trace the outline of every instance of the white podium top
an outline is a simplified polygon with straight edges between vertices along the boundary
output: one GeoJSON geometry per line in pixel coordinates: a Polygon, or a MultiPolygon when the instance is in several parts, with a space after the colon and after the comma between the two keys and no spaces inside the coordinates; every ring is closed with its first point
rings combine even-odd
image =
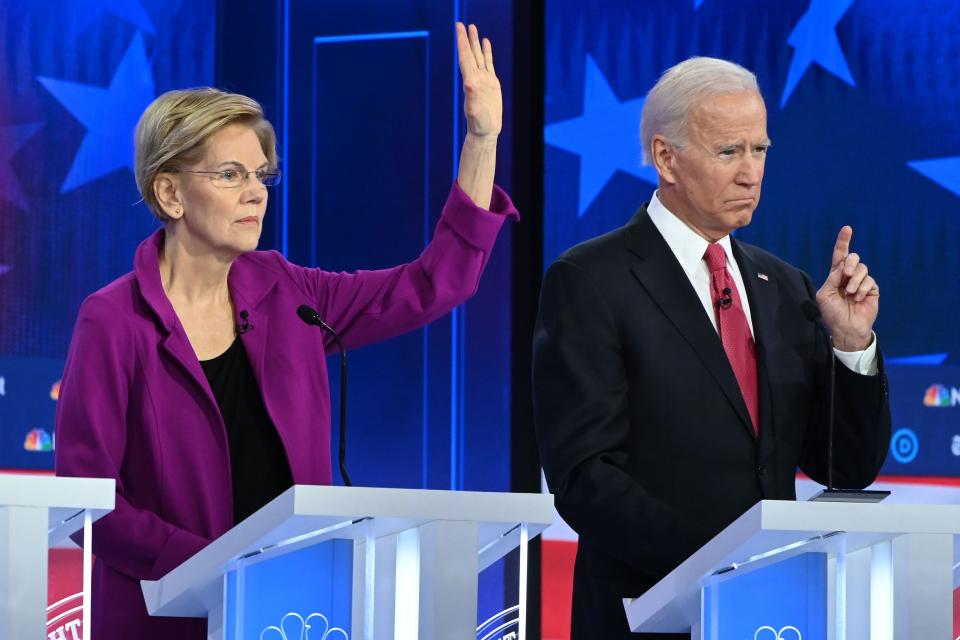
{"type": "Polygon", "coordinates": [[[289,550],[331,539],[365,539],[368,534],[378,537],[392,535],[436,520],[479,522],[479,569],[485,568],[519,545],[520,523],[527,523],[530,537],[537,535],[553,522],[553,497],[548,494],[531,494],[295,485],[158,581],[142,581],[147,609],[151,615],[182,616],[202,616],[222,602],[223,592],[222,575],[234,568],[236,561],[281,546],[289,550]]]}
{"type": "Polygon", "coordinates": [[[0,507],[23,507],[46,508],[49,512],[48,543],[52,546],[83,527],[82,511],[90,510],[94,521],[113,510],[115,505],[115,483],[113,479],[61,477],[17,474],[0,474],[0,507]]]}
{"type": "Polygon", "coordinates": [[[728,526],[639,598],[624,600],[630,629],[644,632],[685,632],[700,621],[700,591],[717,573],[727,573],[731,577],[807,552],[848,553],[906,534],[919,533],[960,534],[960,505],[866,504],[821,502],[761,501],[728,526]]]}

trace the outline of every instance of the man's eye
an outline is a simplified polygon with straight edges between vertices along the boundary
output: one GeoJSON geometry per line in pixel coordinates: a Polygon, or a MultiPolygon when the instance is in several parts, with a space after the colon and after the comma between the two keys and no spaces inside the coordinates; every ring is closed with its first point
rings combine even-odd
{"type": "Polygon", "coordinates": [[[757,146],[759,147],[755,147],[754,152],[760,154],[766,154],[769,148],[770,147],[764,146],[757,146]]]}
{"type": "Polygon", "coordinates": [[[720,155],[726,157],[730,157],[736,154],[736,148],[727,148],[729,149],[724,149],[720,151],[720,155]]]}

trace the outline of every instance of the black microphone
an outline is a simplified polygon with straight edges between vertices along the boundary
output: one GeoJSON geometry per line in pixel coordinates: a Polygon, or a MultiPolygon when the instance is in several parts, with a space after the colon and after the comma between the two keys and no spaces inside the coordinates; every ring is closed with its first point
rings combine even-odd
{"type": "Polygon", "coordinates": [[[245,333],[253,329],[253,325],[250,321],[250,315],[245,308],[244,310],[240,312],[240,322],[237,323],[237,334],[245,333]]]}
{"type": "Polygon", "coordinates": [[[727,287],[722,290],[722,297],[718,299],[718,304],[721,309],[727,309],[731,306],[732,302],[732,293],[731,288],[727,287]]]}
{"type": "Polygon", "coordinates": [[[830,362],[829,385],[828,445],[827,454],[828,467],[827,472],[828,481],[827,486],[827,491],[834,491],[833,480],[834,413],[835,399],[835,355],[833,351],[832,335],[822,319],[822,315],[818,305],[810,299],[805,299],[801,305],[801,309],[808,320],[814,324],[827,341],[828,355],[830,362]]]}
{"type": "Polygon", "coordinates": [[[833,349],[832,334],[823,321],[821,312],[818,305],[810,299],[805,299],[801,305],[801,309],[808,320],[812,322],[826,339],[830,361],[829,384],[828,446],[827,451],[827,488],[810,498],[811,501],[840,502],[880,502],[890,494],[890,491],[835,489],[833,483],[834,461],[834,429],[835,415],[836,357],[833,349]]]}
{"type": "Polygon", "coordinates": [[[352,486],[346,467],[346,424],[347,364],[346,351],[338,333],[325,322],[316,311],[307,305],[302,305],[297,308],[297,314],[306,324],[320,327],[332,337],[339,348],[341,361],[340,408],[340,418],[339,467],[345,486],[352,486]]]}

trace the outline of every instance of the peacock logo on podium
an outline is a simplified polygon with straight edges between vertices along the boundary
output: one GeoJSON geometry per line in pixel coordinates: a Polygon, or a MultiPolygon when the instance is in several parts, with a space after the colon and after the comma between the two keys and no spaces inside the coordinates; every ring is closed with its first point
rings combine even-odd
{"type": "Polygon", "coordinates": [[[795,626],[785,626],[778,630],[771,626],[760,626],[753,635],[753,640],[802,640],[801,632],[795,626]]]}
{"type": "Polygon", "coordinates": [[[259,640],[350,640],[349,636],[346,631],[338,627],[332,627],[327,617],[319,613],[311,613],[305,618],[295,612],[291,612],[282,617],[279,625],[269,625],[260,632],[259,640]],[[319,625],[322,621],[322,629],[319,625]]]}

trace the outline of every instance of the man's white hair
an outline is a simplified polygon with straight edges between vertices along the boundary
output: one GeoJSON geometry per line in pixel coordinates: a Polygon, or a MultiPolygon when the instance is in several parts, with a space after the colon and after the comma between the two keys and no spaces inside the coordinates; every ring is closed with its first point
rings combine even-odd
{"type": "Polygon", "coordinates": [[[644,164],[653,164],[652,139],[657,134],[664,136],[670,144],[681,148],[686,147],[689,115],[700,100],[715,95],[752,91],[759,92],[756,76],[744,67],[729,61],[710,57],[693,57],[667,69],[646,96],[641,117],[640,133],[643,150],[644,164]]]}

